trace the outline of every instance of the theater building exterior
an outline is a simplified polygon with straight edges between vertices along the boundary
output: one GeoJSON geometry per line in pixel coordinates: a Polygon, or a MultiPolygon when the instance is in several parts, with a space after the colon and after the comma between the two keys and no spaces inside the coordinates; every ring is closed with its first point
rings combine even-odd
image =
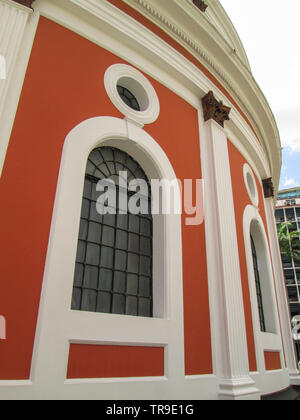
{"type": "MultiPolygon", "coordinates": [[[[5,65],[5,75],[0,81],[0,215],[0,399],[165,399],[180,400],[255,399],[300,384],[292,338],[289,312],[274,219],[274,199],[281,169],[281,149],[278,131],[270,107],[254,79],[243,47],[233,26],[218,0],[0,0],[0,54],[5,65]],[[121,170],[132,180],[150,185],[153,180],[170,181],[175,189],[189,180],[201,195],[196,196],[196,207],[203,203],[204,218],[197,218],[185,205],[182,214],[172,211],[129,215],[121,211],[121,197],[132,199],[133,195],[120,180],[114,185],[120,197],[114,203],[115,213],[103,214],[99,211],[99,181],[116,181],[121,170]]],[[[141,194],[139,200],[151,204],[152,197],[141,194]]],[[[162,201],[167,191],[161,188],[162,201]]]]}

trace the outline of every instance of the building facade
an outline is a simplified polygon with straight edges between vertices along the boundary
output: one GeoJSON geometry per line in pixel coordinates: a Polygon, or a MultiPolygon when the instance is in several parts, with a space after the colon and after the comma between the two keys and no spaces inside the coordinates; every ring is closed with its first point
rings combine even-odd
{"type": "MultiPolygon", "coordinates": [[[[289,232],[300,232],[300,188],[293,188],[285,190],[279,191],[277,198],[277,201],[275,214],[277,227],[282,223],[289,223],[289,232]]],[[[300,262],[283,254],[282,255],[282,261],[290,309],[291,316],[292,320],[300,316],[300,262]]],[[[296,334],[296,346],[298,359],[300,362],[300,346],[298,337],[296,334]]]]}
{"type": "Polygon", "coordinates": [[[0,53],[5,61],[5,76],[0,82],[1,254],[0,333],[0,399],[46,399],[257,399],[299,383],[274,217],[274,197],[280,176],[281,148],[277,127],[268,104],[252,75],[245,51],[233,26],[220,3],[213,0],[37,0],[0,0],[0,53]],[[102,214],[105,185],[113,186],[114,197],[107,197],[111,211],[102,214]],[[149,206],[157,212],[124,212],[129,203],[134,207],[149,206]],[[176,205],[164,212],[159,205],[172,195],[176,205]],[[152,190],[160,182],[157,204],[147,188],[152,190]],[[169,191],[160,186],[166,184],[173,190],[169,191]]]}

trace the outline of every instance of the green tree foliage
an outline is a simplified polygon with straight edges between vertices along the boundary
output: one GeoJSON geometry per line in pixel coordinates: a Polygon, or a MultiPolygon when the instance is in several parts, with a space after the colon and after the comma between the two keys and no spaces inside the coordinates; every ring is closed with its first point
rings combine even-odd
{"type": "Polygon", "coordinates": [[[287,256],[290,260],[294,259],[295,262],[300,262],[300,231],[292,231],[293,226],[292,223],[284,223],[279,224],[277,228],[280,248],[281,253],[287,256]]]}

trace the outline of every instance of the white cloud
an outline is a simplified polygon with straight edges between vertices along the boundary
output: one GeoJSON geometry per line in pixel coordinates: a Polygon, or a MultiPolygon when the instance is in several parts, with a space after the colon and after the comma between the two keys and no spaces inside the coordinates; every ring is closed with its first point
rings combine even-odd
{"type": "Polygon", "coordinates": [[[300,151],[300,138],[290,138],[282,141],[283,148],[284,147],[286,147],[290,149],[290,152],[295,153],[299,153],[300,151]]]}
{"type": "Polygon", "coordinates": [[[298,186],[298,182],[293,178],[291,178],[285,177],[283,182],[283,186],[286,187],[292,187],[290,188],[298,186]]]}

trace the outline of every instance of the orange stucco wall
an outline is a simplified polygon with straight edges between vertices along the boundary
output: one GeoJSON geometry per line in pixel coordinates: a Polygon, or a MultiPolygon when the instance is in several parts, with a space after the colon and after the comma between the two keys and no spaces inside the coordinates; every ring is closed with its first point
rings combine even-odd
{"type": "MultiPolygon", "coordinates": [[[[250,371],[257,371],[254,336],[251,305],[247,269],[246,255],[245,252],[243,226],[243,215],[247,205],[252,205],[244,182],[243,173],[243,168],[244,164],[248,163],[243,156],[229,140],[228,143],[230,161],[233,192],[235,211],[240,263],[242,287],[243,293],[245,315],[247,338],[250,371]]],[[[256,176],[255,176],[259,197],[259,210],[267,232],[266,215],[264,205],[264,201],[262,188],[256,176]]]]}
{"type": "MultiPolygon", "coordinates": [[[[31,362],[43,275],[61,155],[65,138],[72,128],[88,118],[104,115],[122,118],[109,99],[105,91],[103,81],[104,73],[110,65],[125,62],[107,51],[42,16],[39,24],[17,112],[0,183],[0,276],[1,280],[0,301],[1,314],[7,319],[7,341],[0,341],[0,379],[29,379],[31,362]]],[[[183,223],[184,324],[185,330],[185,355],[186,373],[190,375],[212,373],[212,363],[208,295],[204,226],[188,227],[183,223]]],[[[170,160],[179,179],[201,179],[200,156],[197,111],[183,100],[153,79],[149,78],[157,92],[161,107],[160,116],[155,123],[145,128],[163,148],[170,160]]],[[[81,352],[78,357],[83,357],[81,352]]]]}
{"type": "Polygon", "coordinates": [[[114,378],[135,377],[164,376],[164,348],[160,347],[139,347],[129,346],[89,345],[71,344],[70,347],[67,374],[67,379],[100,378],[114,378]]]}
{"type": "Polygon", "coordinates": [[[267,371],[278,370],[282,369],[280,354],[279,352],[266,352],[268,351],[264,352],[265,364],[265,366],[267,371]]]}

